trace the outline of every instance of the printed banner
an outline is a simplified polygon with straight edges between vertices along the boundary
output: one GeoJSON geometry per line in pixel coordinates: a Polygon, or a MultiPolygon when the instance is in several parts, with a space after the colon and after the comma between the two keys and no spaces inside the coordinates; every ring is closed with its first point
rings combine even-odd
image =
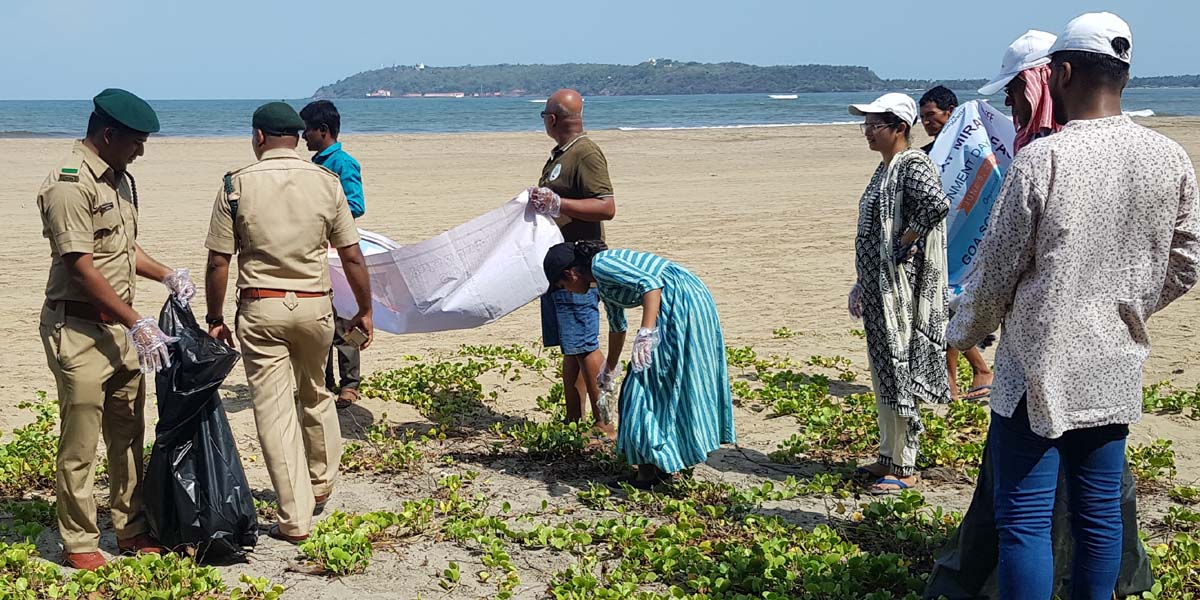
{"type": "Polygon", "coordinates": [[[938,137],[930,153],[931,159],[940,169],[943,188],[950,200],[950,209],[947,219],[947,240],[949,284],[952,295],[957,295],[973,268],[979,244],[988,229],[991,211],[998,197],[1004,177],[1011,163],[1015,129],[1010,118],[983,100],[974,100],[957,107],[938,137]]]}
{"type": "MultiPolygon", "coordinates": [[[[560,230],[552,219],[537,214],[527,206],[527,194],[523,192],[518,197],[490,212],[428,240],[404,247],[381,235],[362,230],[360,246],[365,256],[372,287],[374,327],[378,330],[396,334],[429,332],[473,328],[492,322],[516,310],[543,294],[548,286],[542,267],[544,256],[550,247],[563,241],[560,230]]],[[[357,313],[357,306],[336,251],[331,249],[329,257],[335,307],[339,315],[348,316],[357,313]]]]}

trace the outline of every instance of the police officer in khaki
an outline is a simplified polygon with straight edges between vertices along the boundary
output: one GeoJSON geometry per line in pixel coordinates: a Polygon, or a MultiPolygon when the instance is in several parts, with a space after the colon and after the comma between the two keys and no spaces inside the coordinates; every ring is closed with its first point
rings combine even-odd
{"type": "Polygon", "coordinates": [[[252,116],[253,146],[258,162],[227,174],[215,201],[206,245],[209,255],[206,278],[207,322],[212,336],[234,345],[223,312],[231,255],[238,254],[236,331],[251,393],[259,439],[272,483],[279,498],[279,522],[269,530],[269,536],[296,544],[308,537],[312,521],[332,492],[341,456],[340,428],[333,395],[325,386],[325,365],[334,330],[327,248],[336,248],[360,310],[347,326],[363,335],[362,349],[368,346],[373,335],[370,288],[357,230],[337,174],[301,158],[295,150],[305,123],[289,104],[274,101],[258,108],[252,116]],[[299,412],[292,385],[299,391],[299,412]]]}
{"type": "Polygon", "coordinates": [[[74,568],[94,569],[106,563],[99,551],[93,483],[98,439],[102,431],[109,461],[110,504],[120,552],[163,552],[149,535],[141,504],[144,422],[145,374],[152,374],[169,363],[167,344],[171,341],[150,317],[141,317],[133,307],[136,275],[160,281],[186,302],[196,293],[185,269],[172,270],[153,259],[138,245],[138,192],[127,166],[142,154],[149,134],[160,130],[156,114],[145,101],[124,90],[108,89],[96,95],[85,138],[50,173],[37,194],[44,235],[50,242],[51,263],[39,328],[49,366],[56,379],[61,423],[56,468],[57,515],[64,548],[63,563],[74,568]]]}

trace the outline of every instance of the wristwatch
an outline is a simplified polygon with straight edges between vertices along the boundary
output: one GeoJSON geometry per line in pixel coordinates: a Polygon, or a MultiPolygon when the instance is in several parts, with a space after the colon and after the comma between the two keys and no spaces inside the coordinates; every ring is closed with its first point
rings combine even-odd
{"type": "Polygon", "coordinates": [[[205,319],[206,324],[212,327],[224,324],[224,318],[222,314],[217,316],[206,316],[205,319]]]}

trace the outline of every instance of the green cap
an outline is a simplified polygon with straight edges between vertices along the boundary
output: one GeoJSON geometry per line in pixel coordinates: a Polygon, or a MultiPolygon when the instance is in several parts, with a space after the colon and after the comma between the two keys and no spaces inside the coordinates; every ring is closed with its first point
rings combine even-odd
{"type": "Polygon", "coordinates": [[[134,131],[147,134],[159,132],[160,124],[155,112],[147,102],[128,91],[109,87],[94,97],[94,111],[101,116],[134,131]]]}
{"type": "Polygon", "coordinates": [[[270,102],[259,107],[253,114],[252,125],[255,129],[260,129],[266,133],[274,134],[295,135],[305,129],[305,123],[293,107],[284,102],[270,102]]]}

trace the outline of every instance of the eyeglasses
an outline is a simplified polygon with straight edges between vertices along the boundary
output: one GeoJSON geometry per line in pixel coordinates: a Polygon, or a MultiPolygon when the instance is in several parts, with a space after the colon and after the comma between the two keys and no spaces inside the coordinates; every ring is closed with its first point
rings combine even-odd
{"type": "Polygon", "coordinates": [[[861,132],[865,134],[868,130],[871,131],[876,131],[882,128],[890,127],[890,125],[886,123],[861,123],[859,125],[861,132]]]}

